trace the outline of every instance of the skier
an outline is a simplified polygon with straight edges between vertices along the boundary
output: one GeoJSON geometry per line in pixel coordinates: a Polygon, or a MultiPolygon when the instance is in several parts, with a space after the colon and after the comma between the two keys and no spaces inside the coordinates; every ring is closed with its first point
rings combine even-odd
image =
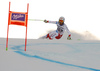
{"type": "Polygon", "coordinates": [[[57,30],[53,31],[49,33],[45,36],[41,37],[43,39],[48,38],[52,40],[53,38],[60,39],[62,36],[65,30],[68,32],[68,36],[67,39],[70,40],[71,40],[71,34],[68,28],[65,24],[65,22],[64,24],[65,18],[64,17],[60,17],[59,20],[60,21],[52,21],[44,20],[45,23],[53,23],[57,25],[57,30]]]}

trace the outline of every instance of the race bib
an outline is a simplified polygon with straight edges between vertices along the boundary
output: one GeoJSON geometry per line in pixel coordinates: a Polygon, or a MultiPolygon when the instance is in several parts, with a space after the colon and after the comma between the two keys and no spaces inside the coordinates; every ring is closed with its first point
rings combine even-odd
{"type": "Polygon", "coordinates": [[[57,30],[60,32],[63,32],[64,28],[59,26],[58,26],[57,30]]]}

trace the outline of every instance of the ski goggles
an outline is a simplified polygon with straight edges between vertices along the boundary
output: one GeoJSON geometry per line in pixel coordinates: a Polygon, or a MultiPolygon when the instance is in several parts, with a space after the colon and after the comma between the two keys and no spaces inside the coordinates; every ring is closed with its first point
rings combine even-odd
{"type": "Polygon", "coordinates": [[[59,22],[65,22],[63,20],[59,20],[59,22]]]}

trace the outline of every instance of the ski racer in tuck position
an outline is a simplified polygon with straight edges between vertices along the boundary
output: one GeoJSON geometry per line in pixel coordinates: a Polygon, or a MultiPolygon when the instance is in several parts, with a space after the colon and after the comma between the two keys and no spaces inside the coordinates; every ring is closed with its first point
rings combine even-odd
{"type": "Polygon", "coordinates": [[[70,40],[71,40],[71,34],[66,24],[64,23],[65,19],[64,17],[60,17],[59,20],[60,21],[52,21],[44,20],[45,23],[53,23],[57,25],[57,30],[53,31],[49,33],[45,36],[41,37],[43,39],[48,38],[52,40],[53,38],[60,39],[65,31],[66,30],[68,34],[68,35],[67,39],[70,40]]]}

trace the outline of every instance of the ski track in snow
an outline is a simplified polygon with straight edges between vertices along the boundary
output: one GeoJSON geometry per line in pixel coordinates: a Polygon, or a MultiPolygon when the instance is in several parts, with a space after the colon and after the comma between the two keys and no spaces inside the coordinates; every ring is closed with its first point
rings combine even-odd
{"type": "MultiPolygon", "coordinates": [[[[18,46],[14,46],[12,45],[14,47],[11,47],[11,49],[15,50],[14,52],[18,53],[18,54],[25,56],[25,57],[36,58],[41,60],[48,61],[48,62],[52,62],[57,64],[65,65],[65,66],[77,67],[77,68],[82,68],[82,69],[92,70],[92,71],[100,71],[100,70],[97,69],[91,68],[90,67],[79,66],[79,65],[69,64],[69,63],[65,63],[61,61],[53,60],[53,59],[45,58],[45,57],[40,56],[38,54],[33,55],[29,53],[27,51],[30,51],[30,50],[28,50],[28,47],[26,52],[22,48],[24,48],[25,45],[18,45],[18,46]],[[27,53],[26,53],[27,52],[27,53]]],[[[58,45],[58,43],[47,43],[45,44],[45,43],[35,43],[35,44],[29,44],[26,46],[29,47],[29,46],[34,46],[35,47],[35,46],[41,46],[41,45],[51,45],[52,44],[52,45],[58,45]]],[[[76,48],[74,48],[72,45],[69,44],[66,44],[66,43],[62,43],[60,45],[64,45],[64,46],[67,46],[71,48],[74,50],[71,52],[72,53],[72,52],[75,53],[75,52],[80,52],[80,50],[76,48]]],[[[99,43],[77,43],[82,45],[85,45],[85,44],[99,44],[99,43]]],[[[3,44],[0,44],[0,45],[3,45],[3,44]]],[[[11,46],[11,45],[10,45],[11,46]]],[[[45,53],[45,52],[44,52],[45,53]]],[[[70,52],[69,52],[70,53],[70,52]]]]}

